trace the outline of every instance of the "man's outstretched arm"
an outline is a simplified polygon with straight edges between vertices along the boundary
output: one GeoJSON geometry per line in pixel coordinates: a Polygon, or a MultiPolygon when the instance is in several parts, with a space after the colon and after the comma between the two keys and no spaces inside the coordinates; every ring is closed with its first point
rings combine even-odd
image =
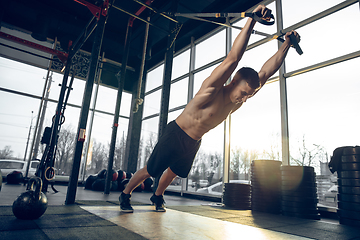
{"type": "Polygon", "coordinates": [[[291,32],[286,33],[284,42],[276,53],[267,61],[265,63],[261,69],[258,74],[259,76],[260,83],[260,87],[257,91],[261,88],[272,75],[279,69],[283,62],[291,45],[291,41],[290,40],[289,35],[294,34],[299,43],[300,39],[300,36],[294,31],[289,31],[291,32]]]}
{"type": "MultiPolygon", "coordinates": [[[[209,78],[204,81],[205,87],[213,87],[218,88],[224,85],[233,72],[236,68],[244,53],[248,44],[249,39],[254,27],[256,21],[251,18],[249,18],[243,28],[239,34],[236,38],[234,42],[231,50],[224,61],[213,71],[209,78]]],[[[260,5],[252,12],[260,12],[264,18],[271,14],[271,10],[267,9],[264,5],[260,5]]]]}

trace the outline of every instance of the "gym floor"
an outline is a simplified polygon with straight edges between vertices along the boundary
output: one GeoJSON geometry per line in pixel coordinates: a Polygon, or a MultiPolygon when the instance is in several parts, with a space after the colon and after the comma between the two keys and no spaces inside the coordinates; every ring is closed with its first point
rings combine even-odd
{"type": "Polygon", "coordinates": [[[3,183],[0,193],[0,233],[1,239],[103,239],[197,239],[325,239],[360,239],[360,232],[358,228],[339,224],[338,220],[321,218],[321,220],[312,220],[258,212],[254,212],[250,210],[235,210],[220,206],[216,202],[204,201],[166,194],[165,198],[167,211],[163,213],[155,212],[154,207],[150,205],[151,192],[134,192],[131,199],[135,212],[128,214],[120,213],[118,200],[119,192],[112,192],[108,195],[78,187],[75,205],[65,205],[67,186],[58,185],[54,186],[59,192],[55,194],[51,189],[47,195],[49,205],[44,215],[36,220],[19,220],[13,215],[11,205],[18,195],[25,191],[25,185],[10,185],[3,183]]]}

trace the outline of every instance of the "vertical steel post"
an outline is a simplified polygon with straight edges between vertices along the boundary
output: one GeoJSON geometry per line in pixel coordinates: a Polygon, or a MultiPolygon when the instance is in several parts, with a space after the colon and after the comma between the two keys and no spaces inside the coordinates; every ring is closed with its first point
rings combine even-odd
{"type": "MultiPolygon", "coordinates": [[[[229,179],[230,163],[230,143],[231,123],[231,117],[230,113],[226,119],[225,118],[224,125],[224,149],[223,170],[223,184],[229,182],[230,178],[229,179]]],[[[226,55],[230,52],[232,44],[232,40],[231,29],[232,28],[228,27],[226,29],[226,55]]],[[[226,84],[229,84],[231,80],[231,76],[227,81],[226,84]]],[[[227,18],[226,21],[227,24],[230,25],[229,18],[227,18]]]]}
{"type": "MultiPolygon", "coordinates": [[[[138,106],[138,112],[130,111],[130,117],[127,136],[125,152],[124,161],[127,163],[126,166],[127,171],[132,172],[136,172],[138,163],[139,145],[141,134],[142,117],[144,104],[138,106]]],[[[138,96],[143,99],[145,94],[146,74],[143,74],[140,91],[140,96],[137,92],[139,89],[135,84],[133,88],[132,104],[133,108],[137,102],[138,96]]],[[[145,72],[148,70],[145,64],[144,71],[145,72]]]]}
{"type": "MultiPolygon", "coordinates": [[[[165,54],[163,81],[162,87],[161,104],[159,122],[158,135],[158,139],[160,138],[164,131],[166,127],[168,119],[169,102],[170,94],[171,79],[173,59],[175,46],[175,42],[174,42],[176,35],[176,31],[172,31],[175,27],[177,23],[171,22],[169,24],[169,31],[171,32],[168,38],[167,46],[167,50],[165,54]]],[[[172,12],[176,12],[178,1],[174,0],[171,7],[172,12]]],[[[160,177],[160,176],[155,179],[154,186],[154,192],[156,191],[160,177]]]]}
{"type": "Polygon", "coordinates": [[[91,56],[91,60],[87,79],[85,87],[78,128],[77,131],[77,135],[75,151],[73,161],[72,171],[70,176],[65,203],[66,205],[75,203],[76,192],[78,183],[79,171],[83,150],[83,146],[85,138],[85,134],[92,93],[94,82],[96,76],[98,65],[98,61],[103,38],[104,30],[106,21],[106,17],[102,15],[100,16],[95,33],[92,50],[91,56]]]}
{"type": "Polygon", "coordinates": [[[172,66],[173,61],[174,43],[170,48],[170,45],[172,41],[172,37],[173,35],[171,34],[168,39],[168,43],[167,48],[168,46],[165,56],[164,70],[163,77],[162,91],[161,98],[161,105],[159,122],[158,135],[158,139],[162,135],[166,127],[168,118],[169,103],[170,93],[171,80],[172,66]]]}
{"type": "MultiPolygon", "coordinates": [[[[196,53],[195,39],[196,38],[192,37],[191,38],[190,54],[189,71],[188,90],[187,103],[188,103],[192,100],[194,93],[194,79],[195,61],[195,51],[196,53]]],[[[188,178],[184,179],[183,179],[182,183],[181,192],[181,197],[183,194],[183,192],[188,190],[188,178]]]]}
{"type": "MultiPolygon", "coordinates": [[[[89,123],[88,133],[86,137],[87,138],[86,143],[85,150],[84,154],[85,158],[84,162],[82,166],[82,178],[83,182],[85,180],[86,170],[86,165],[89,151],[91,146],[90,146],[92,130],[95,112],[96,105],[99,87],[101,81],[101,77],[103,65],[101,62],[99,72],[98,70],[97,81],[95,82],[96,86],[95,89],[94,98],[92,106],[92,110],[93,110],[91,113],[89,123]]],[[[101,60],[103,62],[105,58],[105,52],[103,52],[101,60]]]]}
{"type": "MultiPolygon", "coordinates": [[[[138,84],[133,88],[132,109],[129,122],[125,153],[124,159],[124,163],[127,162],[127,171],[132,172],[136,172],[138,159],[139,145],[141,133],[141,119],[143,111],[143,106],[142,104],[144,96],[145,91],[146,71],[146,67],[147,49],[149,34],[149,25],[147,22],[145,29],[144,39],[143,46],[142,58],[139,75],[138,84]]],[[[150,17],[148,17],[146,21],[150,21],[150,17]]]]}
{"type": "MultiPolygon", "coordinates": [[[[284,77],[285,71],[286,73],[285,67],[285,63],[283,63],[279,70],[279,77],[280,91],[281,113],[281,126],[282,148],[282,161],[283,165],[290,165],[289,142],[288,118],[287,92],[286,82],[286,78],[284,77]]],[[[283,28],[282,4],[281,0],[276,0],[276,12],[277,32],[279,32],[284,29],[283,28]]],[[[282,43],[278,42],[278,47],[279,49],[282,43]]]]}
{"type": "Polygon", "coordinates": [[[131,40],[132,27],[129,20],[125,37],[125,41],[124,52],[123,56],[122,61],[121,73],[116,75],[116,76],[118,80],[118,88],[116,104],[113,124],[112,128],[112,132],[110,146],[108,163],[106,179],[105,184],[104,194],[109,194],[110,190],[110,180],[112,177],[110,173],[111,173],[113,165],[114,154],[115,150],[117,132],[118,128],[118,122],[121,103],[122,93],[124,88],[124,84],[126,77],[126,69],[128,58],[131,40]]]}

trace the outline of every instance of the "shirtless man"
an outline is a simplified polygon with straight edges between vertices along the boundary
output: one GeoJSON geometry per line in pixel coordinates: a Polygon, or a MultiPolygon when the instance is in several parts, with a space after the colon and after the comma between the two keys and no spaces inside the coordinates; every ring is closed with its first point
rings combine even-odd
{"type": "MultiPolygon", "coordinates": [[[[141,183],[150,176],[155,177],[161,176],[157,189],[150,199],[155,205],[156,211],[165,211],[163,195],[166,189],[177,175],[185,179],[190,171],[190,170],[196,154],[200,146],[202,136],[207,132],[218,125],[226,119],[228,115],[237,110],[247,99],[255,94],[280,67],[286,56],[291,44],[290,40],[288,36],[293,33],[300,40],[299,36],[295,31],[289,32],[285,35],[285,41],[277,52],[264,64],[259,73],[250,68],[241,68],[234,76],[230,84],[223,86],[236,68],[246,49],[251,34],[256,21],[249,17],[244,27],[234,42],[231,50],[226,58],[211,74],[203,83],[199,91],[187,105],[184,110],[175,121],[173,121],[168,124],[164,133],[160,138],[151,155],[146,166],[135,173],[124,190],[119,197],[121,212],[133,212],[130,202],[131,193],[141,183]]],[[[261,4],[252,12],[260,12],[265,20],[269,20],[271,11],[261,4]]]]}

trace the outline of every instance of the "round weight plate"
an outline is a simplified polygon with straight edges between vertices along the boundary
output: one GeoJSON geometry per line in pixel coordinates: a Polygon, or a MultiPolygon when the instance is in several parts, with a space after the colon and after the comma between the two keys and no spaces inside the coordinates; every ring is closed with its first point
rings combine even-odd
{"type": "Polygon", "coordinates": [[[287,196],[283,195],[282,198],[283,201],[296,202],[303,202],[305,204],[310,203],[308,204],[313,203],[318,203],[318,199],[313,197],[303,197],[291,196],[287,196]]]}
{"type": "Polygon", "coordinates": [[[314,173],[314,168],[309,166],[281,166],[280,169],[283,173],[284,171],[287,172],[289,171],[294,172],[299,172],[310,173],[314,173]]]}
{"type": "Polygon", "coordinates": [[[274,179],[281,179],[281,175],[279,171],[278,173],[272,172],[266,173],[252,172],[251,174],[251,178],[269,179],[269,178],[274,179]]]}
{"type": "Polygon", "coordinates": [[[299,187],[300,186],[296,187],[293,187],[289,185],[283,185],[282,187],[281,185],[281,190],[284,191],[294,191],[299,192],[297,191],[304,192],[316,192],[317,190],[317,188],[315,187],[301,187],[303,186],[299,187]]]}
{"type": "Polygon", "coordinates": [[[270,172],[280,172],[280,168],[279,166],[263,165],[252,165],[250,166],[251,172],[267,173],[270,172]]]}
{"type": "Polygon", "coordinates": [[[305,178],[314,178],[316,177],[316,173],[314,172],[304,172],[282,171],[281,174],[281,176],[293,176],[295,177],[304,179],[305,178]]]}
{"type": "Polygon", "coordinates": [[[251,189],[251,185],[249,184],[247,185],[241,185],[237,186],[231,185],[226,185],[222,188],[225,189],[226,189],[238,191],[250,191],[251,189]]]}
{"type": "Polygon", "coordinates": [[[344,148],[342,156],[343,155],[356,155],[360,154],[360,146],[356,146],[354,147],[350,147],[344,148]]]}
{"type": "Polygon", "coordinates": [[[339,223],[345,225],[353,226],[356,227],[360,227],[360,220],[356,220],[342,217],[339,219],[339,223]]]}
{"type": "Polygon", "coordinates": [[[225,183],[224,186],[227,187],[242,188],[250,187],[251,186],[250,183],[225,183]]]}
{"type": "Polygon", "coordinates": [[[257,198],[253,198],[250,200],[254,203],[262,205],[278,205],[278,207],[281,203],[281,198],[269,198],[263,199],[257,198]]]}
{"type": "Polygon", "coordinates": [[[263,205],[280,205],[281,201],[281,198],[280,197],[272,198],[263,198],[265,199],[257,198],[256,197],[251,199],[252,202],[255,203],[263,205]]]}
{"type": "Polygon", "coordinates": [[[284,206],[282,205],[281,207],[282,211],[287,212],[299,213],[304,214],[318,214],[318,212],[317,208],[300,208],[284,206]]]}
{"type": "Polygon", "coordinates": [[[223,194],[225,195],[239,197],[249,196],[251,195],[251,191],[249,190],[238,191],[226,189],[224,189],[223,194]]]}
{"type": "Polygon", "coordinates": [[[360,187],[360,179],[338,179],[338,185],[341,186],[347,186],[356,187],[360,187]]]}
{"type": "Polygon", "coordinates": [[[360,203],[360,195],[346,194],[338,194],[337,196],[339,201],[348,202],[360,203]]]}
{"type": "Polygon", "coordinates": [[[256,168],[258,169],[251,168],[250,171],[250,175],[254,175],[254,174],[256,175],[257,174],[261,176],[262,175],[266,175],[264,176],[271,175],[280,175],[280,169],[272,169],[267,168],[261,169],[263,168],[256,168]]]}
{"type": "Polygon", "coordinates": [[[281,189],[281,185],[269,186],[258,184],[255,183],[252,187],[252,191],[270,192],[279,192],[281,189]]]}
{"type": "Polygon", "coordinates": [[[254,160],[250,163],[253,165],[272,165],[279,166],[279,168],[282,163],[281,161],[273,160],[254,160]]]}
{"type": "Polygon", "coordinates": [[[240,197],[234,196],[223,195],[223,199],[231,200],[246,201],[251,201],[251,197],[249,196],[244,196],[240,197]]]}
{"type": "Polygon", "coordinates": [[[357,211],[360,212],[360,203],[356,203],[346,202],[339,201],[338,204],[338,208],[341,209],[353,211],[357,211]]]}
{"type": "Polygon", "coordinates": [[[360,220],[360,212],[358,211],[348,210],[338,209],[337,212],[340,217],[343,217],[356,220],[360,220]]]}
{"type": "Polygon", "coordinates": [[[282,206],[292,207],[299,208],[310,208],[315,209],[317,207],[317,203],[315,202],[310,202],[312,203],[306,202],[300,202],[286,201],[282,200],[281,203],[282,206]]]}
{"type": "Polygon", "coordinates": [[[306,214],[296,213],[283,211],[282,213],[284,216],[288,216],[302,218],[309,219],[320,220],[320,214],[306,214]]]}
{"type": "Polygon", "coordinates": [[[251,186],[250,184],[248,185],[237,185],[239,186],[233,185],[226,185],[225,183],[224,189],[227,190],[242,191],[249,191],[251,190],[251,186]]]}
{"type": "Polygon", "coordinates": [[[282,180],[282,186],[291,187],[295,188],[298,187],[317,187],[317,183],[312,181],[302,182],[298,183],[298,182],[284,180],[283,182],[282,180]]]}
{"type": "Polygon", "coordinates": [[[308,197],[312,197],[316,198],[317,197],[317,193],[315,192],[298,191],[281,191],[281,195],[284,196],[292,196],[308,198],[308,197]]]}
{"type": "Polygon", "coordinates": [[[269,189],[280,189],[281,183],[281,181],[268,181],[270,182],[255,180],[251,182],[252,186],[252,188],[256,188],[269,189]]]}
{"type": "Polygon", "coordinates": [[[280,193],[274,194],[268,194],[256,193],[252,193],[251,198],[252,200],[259,201],[266,201],[264,202],[271,201],[279,200],[281,199],[281,195],[280,193]]]}
{"type": "Polygon", "coordinates": [[[276,173],[264,173],[252,172],[251,175],[251,179],[260,179],[267,180],[265,179],[277,180],[281,180],[281,176],[280,172],[276,173]]]}
{"type": "Polygon", "coordinates": [[[267,191],[279,191],[281,188],[281,184],[274,184],[276,183],[272,184],[261,184],[256,182],[252,182],[252,189],[255,189],[267,191]]]}
{"type": "Polygon", "coordinates": [[[243,190],[224,188],[223,193],[229,194],[230,195],[243,196],[250,195],[251,193],[251,189],[243,189],[243,190]]]}
{"type": "Polygon", "coordinates": [[[339,186],[338,189],[339,193],[342,194],[347,194],[360,195],[360,187],[351,187],[343,186],[339,186]]]}
{"type": "Polygon", "coordinates": [[[352,178],[350,179],[356,178],[360,178],[360,171],[342,171],[338,172],[338,178],[352,178]]]}
{"type": "Polygon", "coordinates": [[[303,178],[298,176],[290,175],[282,175],[281,177],[282,181],[289,181],[301,183],[312,183],[316,182],[315,177],[307,178],[303,178]]]}
{"type": "Polygon", "coordinates": [[[342,171],[359,171],[360,169],[360,162],[358,163],[342,163],[341,166],[342,171]]]}
{"type": "Polygon", "coordinates": [[[262,199],[260,198],[269,199],[280,198],[281,196],[281,191],[269,191],[271,192],[267,191],[258,191],[255,189],[254,190],[251,194],[252,198],[257,198],[262,199]]]}
{"type": "Polygon", "coordinates": [[[352,162],[360,162],[360,155],[346,155],[348,156],[343,156],[342,155],[341,160],[343,163],[352,162]]]}

